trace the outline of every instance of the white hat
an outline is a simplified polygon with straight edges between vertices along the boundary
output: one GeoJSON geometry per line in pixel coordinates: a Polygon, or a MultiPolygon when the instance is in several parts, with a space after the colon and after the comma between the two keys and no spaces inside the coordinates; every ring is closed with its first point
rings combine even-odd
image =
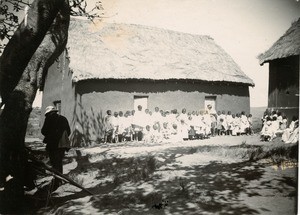
{"type": "Polygon", "coordinates": [[[49,107],[46,107],[45,111],[45,115],[48,113],[55,111],[56,113],[58,110],[54,108],[56,107],[51,106],[47,106],[49,107]]]}

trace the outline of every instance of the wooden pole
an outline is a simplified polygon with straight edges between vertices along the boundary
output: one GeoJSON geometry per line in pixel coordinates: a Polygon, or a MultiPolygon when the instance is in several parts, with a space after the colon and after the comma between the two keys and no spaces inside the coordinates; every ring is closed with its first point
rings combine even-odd
{"type": "MultiPolygon", "coordinates": [[[[42,162],[37,159],[31,154],[29,154],[27,158],[33,162],[30,164],[34,165],[35,168],[48,170],[49,171],[54,174],[52,175],[57,178],[62,179],[68,183],[69,183],[81,189],[89,194],[94,196],[96,194],[94,194],[90,191],[79,184],[68,177],[64,175],[55,169],[42,162]]],[[[99,153],[101,154],[106,152],[110,150],[111,149],[109,149],[99,153]]],[[[30,151],[32,150],[28,148],[27,148],[26,149],[30,151]]]]}

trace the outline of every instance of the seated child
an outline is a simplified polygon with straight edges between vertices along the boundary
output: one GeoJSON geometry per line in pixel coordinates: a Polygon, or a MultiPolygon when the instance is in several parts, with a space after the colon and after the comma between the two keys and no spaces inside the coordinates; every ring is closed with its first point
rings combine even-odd
{"type": "Polygon", "coordinates": [[[132,141],[133,139],[133,130],[131,124],[131,123],[128,112],[127,111],[124,115],[124,128],[123,137],[125,141],[132,141]]]}
{"type": "Polygon", "coordinates": [[[162,137],[164,141],[166,141],[170,139],[170,137],[171,133],[170,133],[171,131],[169,127],[168,128],[168,124],[169,123],[165,122],[164,121],[163,126],[161,130],[162,137]]]}
{"type": "Polygon", "coordinates": [[[173,142],[177,142],[182,141],[182,137],[178,129],[177,123],[176,125],[175,122],[172,126],[170,133],[170,141],[173,142]]]}
{"type": "Polygon", "coordinates": [[[297,117],[293,116],[292,120],[288,128],[285,129],[282,135],[282,140],[283,142],[287,142],[290,138],[293,132],[297,126],[296,126],[298,123],[298,121],[297,117]]]}
{"type": "Polygon", "coordinates": [[[143,127],[136,124],[133,124],[132,127],[133,127],[134,135],[134,140],[137,141],[141,141],[143,138],[143,127]]]}
{"type": "Polygon", "coordinates": [[[232,134],[233,136],[240,135],[241,122],[239,114],[237,114],[233,115],[235,114],[232,115],[233,119],[233,127],[232,134]]]}
{"type": "Polygon", "coordinates": [[[153,142],[152,141],[152,136],[151,129],[150,125],[146,125],[145,129],[143,131],[143,141],[147,143],[153,142]]]}
{"type": "Polygon", "coordinates": [[[249,124],[248,133],[249,135],[253,135],[254,134],[253,129],[253,125],[252,114],[249,114],[248,116],[248,120],[249,124]]]}
{"type": "Polygon", "coordinates": [[[181,136],[181,140],[188,140],[189,136],[189,132],[188,134],[190,127],[187,123],[184,123],[186,122],[182,119],[181,118],[179,129],[179,133],[181,136]]]}
{"type": "Polygon", "coordinates": [[[297,143],[299,140],[299,121],[296,121],[294,128],[294,129],[291,133],[289,137],[285,143],[297,143]]]}
{"type": "Polygon", "coordinates": [[[274,133],[273,132],[272,126],[272,122],[270,118],[268,116],[268,118],[265,124],[262,129],[261,134],[261,141],[271,141],[273,137],[274,133]]]}
{"type": "Polygon", "coordinates": [[[281,123],[280,121],[279,129],[283,132],[287,127],[287,117],[285,116],[283,116],[282,119],[281,123]]]}
{"type": "Polygon", "coordinates": [[[159,126],[156,124],[154,124],[153,127],[153,129],[151,133],[151,138],[152,142],[157,143],[163,142],[162,141],[162,137],[161,133],[159,129],[159,126]]]}
{"type": "Polygon", "coordinates": [[[225,126],[226,123],[224,119],[222,118],[220,118],[220,121],[218,125],[217,124],[218,128],[217,126],[218,130],[218,135],[225,135],[226,133],[226,124],[225,126]]]}

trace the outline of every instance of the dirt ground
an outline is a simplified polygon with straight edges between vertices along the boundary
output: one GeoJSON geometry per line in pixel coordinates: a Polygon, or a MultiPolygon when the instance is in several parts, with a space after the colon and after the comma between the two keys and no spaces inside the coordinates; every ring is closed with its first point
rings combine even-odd
{"type": "MultiPolygon", "coordinates": [[[[296,214],[297,188],[297,161],[281,159],[280,164],[275,165],[274,160],[262,159],[255,161],[249,161],[250,152],[259,147],[265,146],[270,148],[285,145],[279,141],[271,142],[260,142],[258,135],[233,137],[224,136],[201,140],[186,141],[175,143],[165,143],[153,144],[137,142],[131,143],[105,144],[87,148],[70,149],[64,161],[64,174],[71,178],[96,195],[92,196],[70,184],[65,183],[50,195],[42,195],[39,191],[46,188],[53,176],[40,177],[37,181],[39,190],[34,190],[27,194],[29,198],[34,200],[35,204],[31,211],[42,214],[177,214],[296,214]]],[[[37,155],[46,162],[44,147],[38,140],[28,140],[30,146],[35,150],[37,155]]]]}

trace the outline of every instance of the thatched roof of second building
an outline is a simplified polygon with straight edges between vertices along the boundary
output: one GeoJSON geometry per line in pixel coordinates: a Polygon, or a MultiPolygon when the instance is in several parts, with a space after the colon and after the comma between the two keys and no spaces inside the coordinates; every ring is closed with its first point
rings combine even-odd
{"type": "Polygon", "coordinates": [[[267,62],[272,60],[289,57],[290,56],[299,55],[300,53],[300,19],[299,17],[298,21],[294,22],[291,26],[282,37],[281,37],[273,44],[271,48],[264,53],[258,56],[259,62],[262,65],[267,62]]]}
{"type": "Polygon", "coordinates": [[[79,81],[89,79],[130,79],[175,80],[179,79],[209,81],[218,82],[232,82],[254,86],[253,81],[245,75],[231,57],[208,36],[203,36],[187,34],[158,28],[127,24],[119,24],[99,23],[95,24],[89,21],[85,20],[72,19],[70,24],[68,45],[70,60],[70,67],[73,72],[73,81],[79,81]]]}

